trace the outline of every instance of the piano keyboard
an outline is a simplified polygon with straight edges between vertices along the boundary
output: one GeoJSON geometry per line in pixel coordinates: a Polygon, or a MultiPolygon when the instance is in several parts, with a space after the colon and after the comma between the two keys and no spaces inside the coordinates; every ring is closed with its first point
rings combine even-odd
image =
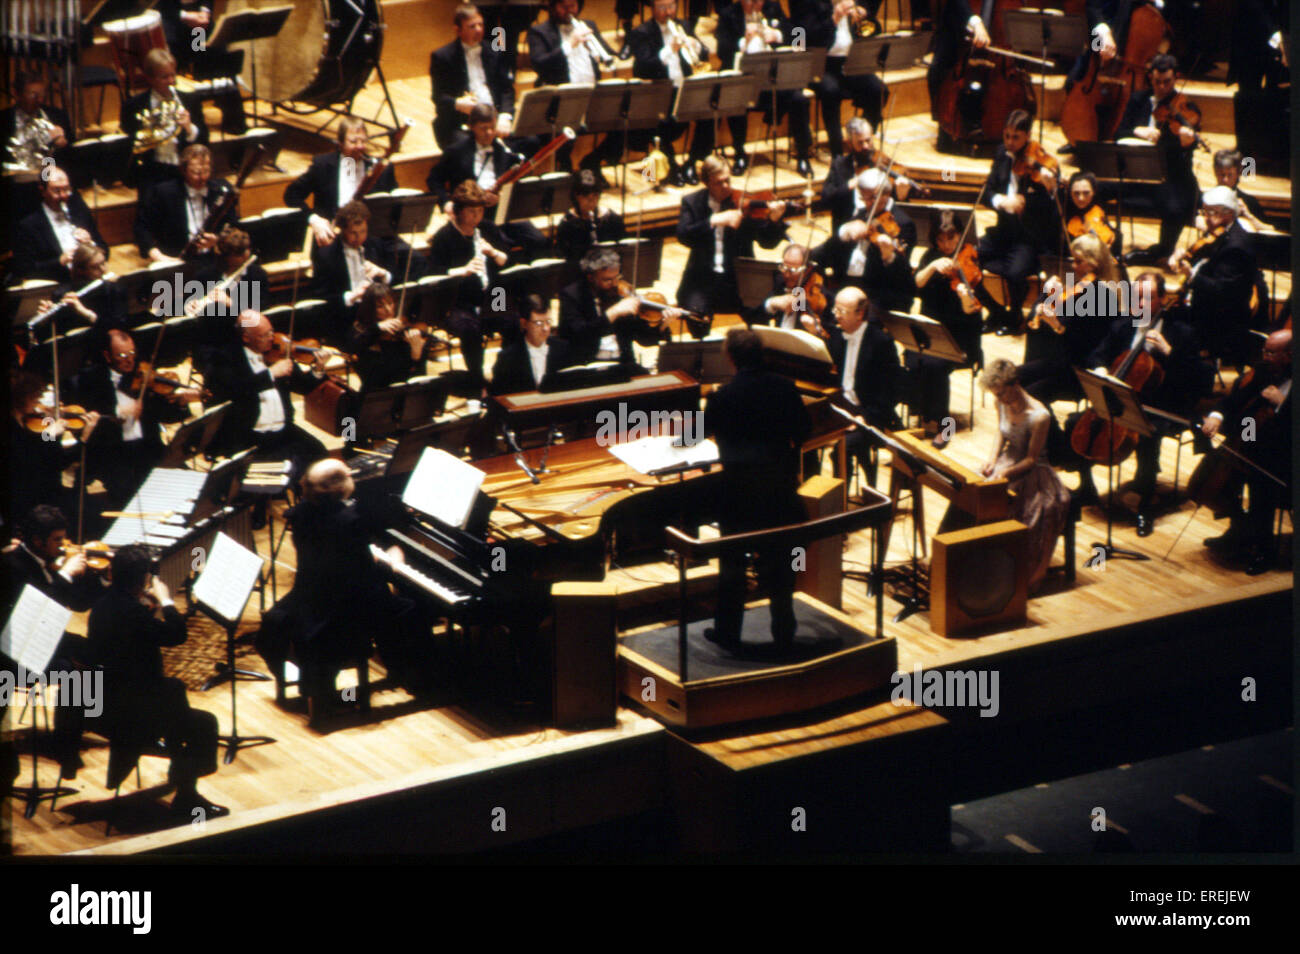
{"type": "Polygon", "coordinates": [[[407,564],[393,561],[386,552],[375,544],[370,544],[370,550],[376,560],[395,574],[411,582],[432,595],[440,601],[451,606],[463,605],[471,602],[471,597],[467,594],[453,589],[407,564]]]}

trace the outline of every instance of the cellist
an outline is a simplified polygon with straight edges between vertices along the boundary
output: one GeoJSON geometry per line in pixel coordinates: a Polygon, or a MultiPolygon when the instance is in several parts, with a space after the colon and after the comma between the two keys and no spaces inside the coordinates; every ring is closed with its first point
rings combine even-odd
{"type": "MultiPolygon", "coordinates": [[[[963,42],[968,40],[974,49],[984,49],[992,43],[984,17],[984,7],[992,7],[994,3],[984,3],[973,9],[969,0],[947,0],[937,19],[931,64],[927,71],[927,84],[930,96],[932,120],[940,122],[938,107],[940,100],[939,90],[943,80],[957,63],[961,55],[963,42]]],[[[948,134],[941,129],[937,149],[942,152],[951,150],[952,143],[944,141],[948,134]]]]}

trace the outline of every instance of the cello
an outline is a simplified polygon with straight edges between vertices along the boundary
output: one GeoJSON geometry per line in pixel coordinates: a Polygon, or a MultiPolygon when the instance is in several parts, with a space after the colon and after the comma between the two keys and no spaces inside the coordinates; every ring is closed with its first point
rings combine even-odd
{"type": "MultiPolygon", "coordinates": [[[[1099,416],[1094,409],[1090,408],[1078,418],[1070,436],[1071,449],[1078,455],[1096,464],[1116,465],[1122,462],[1136,449],[1139,435],[1131,430],[1099,416]]],[[[1140,328],[1135,332],[1133,345],[1115,359],[1109,370],[1110,375],[1129,385],[1146,404],[1148,397],[1164,382],[1164,368],[1147,352],[1145,343],[1146,329],[1140,328]]],[[[1163,316],[1155,322],[1154,331],[1159,332],[1163,325],[1163,316]]]]}
{"type": "Polygon", "coordinates": [[[1108,141],[1114,139],[1128,102],[1134,92],[1147,88],[1146,63],[1161,50],[1169,35],[1168,23],[1152,4],[1144,3],[1133,8],[1125,31],[1122,52],[1103,65],[1099,51],[1091,51],[1086,73],[1070,90],[1063,105],[1060,123],[1062,131],[1071,145],[1080,141],[1108,141]]]}

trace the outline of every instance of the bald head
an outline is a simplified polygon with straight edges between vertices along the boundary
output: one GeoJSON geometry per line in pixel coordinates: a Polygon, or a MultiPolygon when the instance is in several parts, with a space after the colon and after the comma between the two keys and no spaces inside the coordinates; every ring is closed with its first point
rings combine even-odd
{"type": "Polygon", "coordinates": [[[1263,363],[1273,371],[1281,373],[1289,369],[1292,359],[1292,330],[1284,328],[1271,333],[1265,341],[1261,358],[1263,363]]]}
{"type": "Polygon", "coordinates": [[[114,329],[108,333],[108,346],[105,352],[105,357],[110,367],[122,374],[131,374],[135,369],[136,357],[134,341],[128,333],[119,329],[114,329]]]}
{"type": "Polygon", "coordinates": [[[865,319],[866,313],[867,296],[862,289],[855,287],[846,287],[837,294],[834,301],[834,314],[841,330],[847,335],[854,333],[861,325],[865,319]]]}
{"type": "Polygon", "coordinates": [[[315,462],[305,472],[302,482],[305,500],[316,502],[332,499],[341,501],[349,498],[354,490],[354,484],[348,467],[340,460],[329,458],[315,462]]]}
{"type": "Polygon", "coordinates": [[[259,354],[265,353],[270,347],[273,342],[273,330],[269,319],[257,311],[251,310],[246,310],[239,315],[239,323],[242,343],[249,349],[259,354]]]}

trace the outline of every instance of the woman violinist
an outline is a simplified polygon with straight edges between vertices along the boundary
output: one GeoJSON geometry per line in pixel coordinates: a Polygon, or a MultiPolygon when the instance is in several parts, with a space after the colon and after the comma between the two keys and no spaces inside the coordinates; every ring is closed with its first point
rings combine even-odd
{"type": "MultiPolygon", "coordinates": [[[[974,291],[982,278],[972,245],[962,243],[963,234],[952,211],[944,210],[933,234],[933,245],[923,253],[916,277],[921,313],[942,323],[966,355],[968,368],[982,364],[981,333],[981,306],[974,291]]],[[[949,442],[951,428],[945,427],[950,397],[949,376],[956,366],[951,362],[907,350],[903,363],[913,377],[921,417],[935,447],[942,449],[949,442]]]]}
{"type": "Polygon", "coordinates": [[[362,392],[400,383],[424,373],[424,364],[429,337],[425,330],[411,326],[405,317],[399,314],[391,288],[385,283],[376,281],[369,284],[363,293],[351,331],[347,351],[354,356],[354,367],[361,382],[362,392]]]}
{"type": "Polygon", "coordinates": [[[1068,197],[1065,225],[1068,241],[1088,233],[1096,234],[1108,247],[1112,255],[1118,260],[1122,252],[1122,234],[1110,224],[1107,215],[1098,200],[1098,185],[1095,175],[1088,171],[1078,171],[1071,175],[1067,185],[1068,197]]]}

